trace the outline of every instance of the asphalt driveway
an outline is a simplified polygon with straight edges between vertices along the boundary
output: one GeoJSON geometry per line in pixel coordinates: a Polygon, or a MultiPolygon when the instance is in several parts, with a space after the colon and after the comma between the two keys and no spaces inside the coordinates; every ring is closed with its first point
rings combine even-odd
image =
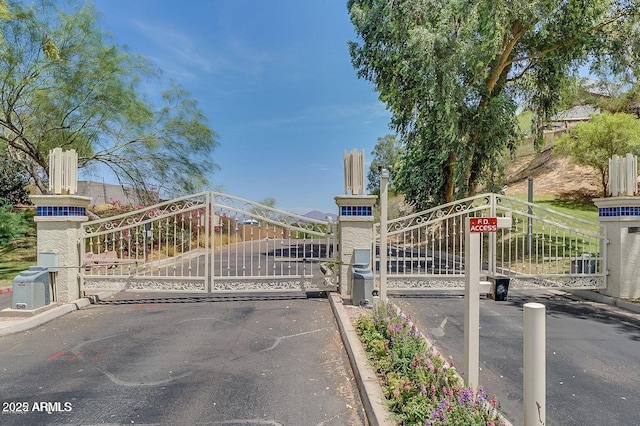
{"type": "MultiPolygon", "coordinates": [[[[529,302],[540,302],[546,306],[546,322],[547,396],[546,419],[549,425],[575,426],[582,425],[609,425],[640,426],[640,386],[640,315],[608,305],[565,296],[561,292],[545,291],[510,291],[508,300],[504,302],[480,299],[480,385],[484,386],[488,394],[497,396],[504,414],[516,425],[523,424],[523,304],[529,302]]],[[[451,356],[458,369],[463,368],[464,340],[464,305],[462,297],[399,298],[393,299],[441,349],[446,356],[451,356]]]]}
{"type": "Polygon", "coordinates": [[[1,425],[62,424],[156,424],[295,425],[364,425],[364,415],[347,358],[327,299],[250,300],[195,302],[193,298],[136,300],[136,295],[127,294],[128,300],[115,304],[93,305],[66,315],[29,331],[0,338],[0,394],[2,398],[1,425]]]}

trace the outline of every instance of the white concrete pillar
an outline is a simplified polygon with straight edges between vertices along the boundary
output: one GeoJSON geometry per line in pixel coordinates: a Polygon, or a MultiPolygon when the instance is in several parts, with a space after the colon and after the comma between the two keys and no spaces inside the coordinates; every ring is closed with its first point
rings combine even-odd
{"type": "MultiPolygon", "coordinates": [[[[340,263],[339,290],[343,298],[350,298],[352,293],[352,272],[351,267],[353,254],[353,250],[357,248],[368,248],[372,250],[372,258],[375,258],[373,250],[373,225],[374,221],[373,212],[373,206],[377,200],[377,196],[351,195],[335,196],[335,201],[339,208],[338,224],[339,228],[339,241],[340,263]]],[[[372,264],[372,270],[376,265],[372,264]]]]}
{"type": "Polygon", "coordinates": [[[36,206],[37,213],[35,219],[37,226],[37,253],[56,253],[58,261],[58,269],[54,292],[56,302],[66,303],[80,298],[79,268],[83,262],[80,258],[81,224],[87,221],[86,209],[92,198],[73,195],[34,195],[30,198],[36,206]]]}
{"type": "Polygon", "coordinates": [[[637,278],[640,274],[640,198],[624,196],[597,199],[593,201],[599,209],[599,221],[605,228],[606,237],[602,244],[601,253],[606,254],[602,267],[609,272],[606,278],[606,288],[603,293],[612,297],[628,299],[640,298],[640,282],[637,278]]]}

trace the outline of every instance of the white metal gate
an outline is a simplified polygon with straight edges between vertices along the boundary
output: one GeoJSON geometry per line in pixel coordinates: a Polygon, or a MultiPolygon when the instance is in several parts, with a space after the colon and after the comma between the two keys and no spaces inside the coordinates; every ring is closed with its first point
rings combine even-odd
{"type": "Polygon", "coordinates": [[[204,192],[83,224],[80,251],[82,257],[81,286],[84,291],[129,289],[141,291],[224,292],[323,291],[337,289],[337,277],[331,274],[331,264],[336,256],[335,224],[329,220],[319,220],[296,215],[236,197],[219,193],[204,192]]]}
{"type": "Polygon", "coordinates": [[[606,278],[606,238],[604,228],[597,223],[569,216],[544,207],[499,194],[483,194],[447,204],[428,210],[388,221],[386,242],[380,240],[380,224],[375,224],[376,264],[378,285],[381,278],[386,280],[387,288],[390,293],[407,292],[426,289],[460,289],[464,287],[464,225],[466,217],[486,216],[490,217],[507,216],[512,218],[512,227],[493,233],[482,234],[482,267],[481,276],[501,275],[510,277],[511,284],[516,287],[552,287],[590,289],[604,287],[606,278]],[[380,274],[380,247],[387,248],[386,274],[380,274]]]}

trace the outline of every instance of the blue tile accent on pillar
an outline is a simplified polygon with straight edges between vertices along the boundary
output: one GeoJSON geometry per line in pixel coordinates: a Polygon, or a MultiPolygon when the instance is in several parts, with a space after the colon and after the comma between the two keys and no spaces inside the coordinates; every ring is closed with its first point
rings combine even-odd
{"type": "Polygon", "coordinates": [[[372,206],[341,206],[340,213],[341,216],[373,216],[372,206]]]}
{"type": "Polygon", "coordinates": [[[37,206],[37,216],[50,217],[78,216],[86,216],[86,207],[68,206],[37,206]]]}
{"type": "Polygon", "coordinates": [[[599,209],[599,217],[623,217],[636,216],[640,216],[640,207],[607,207],[599,209]]]}

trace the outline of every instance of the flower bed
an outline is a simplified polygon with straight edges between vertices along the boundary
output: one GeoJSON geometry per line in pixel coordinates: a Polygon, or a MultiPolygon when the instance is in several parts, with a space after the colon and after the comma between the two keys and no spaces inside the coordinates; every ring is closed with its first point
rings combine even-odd
{"type": "Polygon", "coordinates": [[[361,315],[357,321],[357,331],[369,358],[381,379],[384,393],[388,401],[390,410],[402,425],[431,425],[488,426],[505,425],[498,411],[498,403],[496,397],[489,399],[481,387],[477,389],[465,387],[451,362],[444,360],[437,351],[425,338],[410,320],[391,304],[383,304],[373,310],[372,315],[361,315]]]}

